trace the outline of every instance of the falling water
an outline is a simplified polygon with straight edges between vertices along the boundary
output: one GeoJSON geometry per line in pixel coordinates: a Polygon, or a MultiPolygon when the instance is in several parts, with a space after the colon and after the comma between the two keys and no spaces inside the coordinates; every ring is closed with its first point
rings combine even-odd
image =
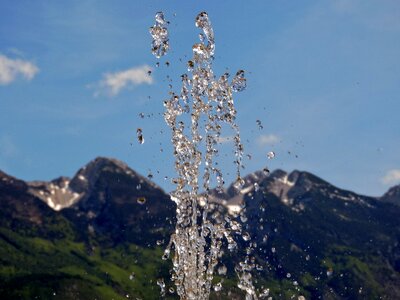
{"type": "Polygon", "coordinates": [[[168,22],[165,20],[164,15],[162,12],[158,12],[155,17],[155,25],[150,28],[150,32],[153,38],[152,45],[152,53],[158,58],[166,54],[169,48],[169,41],[168,32],[167,28],[168,22]]]}
{"type": "MultiPolygon", "coordinates": [[[[225,240],[230,251],[237,249],[236,236],[241,236],[245,242],[249,243],[244,260],[237,265],[235,270],[239,278],[238,287],[246,292],[246,299],[258,299],[252,281],[251,272],[254,267],[254,260],[251,256],[253,249],[250,235],[242,231],[242,227],[235,217],[214,213],[210,199],[210,182],[217,181],[217,190],[222,190],[224,182],[222,173],[215,158],[218,153],[218,141],[220,140],[223,124],[228,124],[234,131],[234,146],[236,173],[235,188],[239,190],[243,187],[244,181],[239,173],[242,166],[243,148],[236,119],[236,112],[232,93],[243,91],[246,87],[245,71],[239,70],[230,82],[228,72],[218,78],[214,74],[212,67],[215,48],[214,32],[206,12],[202,12],[196,17],[195,25],[203,31],[200,35],[200,42],[193,45],[193,58],[187,63],[189,74],[181,75],[182,87],[179,94],[171,93],[171,98],[164,102],[165,110],[164,119],[172,131],[172,142],[174,149],[176,177],[171,180],[176,186],[170,197],[177,204],[176,213],[177,221],[175,230],[165,251],[163,259],[168,259],[172,251],[173,272],[172,279],[175,284],[177,293],[181,299],[208,299],[212,288],[217,291],[222,290],[221,282],[212,287],[212,282],[216,267],[223,252],[222,247],[225,240]]],[[[166,22],[163,13],[156,13],[156,24],[149,29],[153,38],[152,52],[158,58],[168,51],[168,33],[165,27],[166,22]]]]}

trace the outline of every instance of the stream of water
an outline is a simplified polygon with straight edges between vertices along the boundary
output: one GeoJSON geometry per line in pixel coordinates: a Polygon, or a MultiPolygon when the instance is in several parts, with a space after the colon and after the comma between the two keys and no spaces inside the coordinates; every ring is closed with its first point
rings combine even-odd
{"type": "MultiPolygon", "coordinates": [[[[217,210],[210,199],[211,183],[216,182],[216,191],[222,190],[224,184],[223,173],[216,159],[219,151],[218,147],[223,127],[227,125],[233,130],[234,152],[234,160],[236,167],[236,179],[233,187],[239,190],[245,184],[240,174],[242,165],[243,147],[236,119],[237,112],[234,104],[233,93],[243,91],[246,87],[245,71],[239,70],[230,81],[230,75],[226,73],[219,77],[214,74],[212,64],[214,59],[215,45],[214,32],[208,14],[202,11],[195,19],[195,24],[201,31],[198,42],[192,46],[193,58],[187,62],[188,72],[181,76],[182,86],[179,93],[171,93],[171,97],[164,102],[165,109],[164,120],[171,129],[177,176],[171,180],[175,185],[175,189],[171,194],[171,198],[176,204],[176,227],[162,259],[172,257],[173,267],[172,280],[181,299],[196,300],[208,299],[212,289],[219,291],[222,287],[221,282],[212,285],[215,272],[223,254],[225,244],[228,251],[235,251],[238,246],[237,239],[241,238],[249,242],[245,256],[235,269],[238,276],[238,287],[246,292],[246,299],[257,299],[256,291],[253,285],[251,273],[254,268],[253,248],[249,234],[243,230],[240,218],[217,210]]],[[[158,58],[167,54],[169,46],[168,22],[160,11],[155,18],[155,24],[149,29],[152,36],[152,53],[158,58]]],[[[165,287],[164,281],[160,286],[165,287]]]]}

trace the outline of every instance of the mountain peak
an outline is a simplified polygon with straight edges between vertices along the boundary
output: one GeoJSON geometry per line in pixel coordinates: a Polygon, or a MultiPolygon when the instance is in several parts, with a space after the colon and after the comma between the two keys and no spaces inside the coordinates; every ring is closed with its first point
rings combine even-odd
{"type": "MultiPolygon", "coordinates": [[[[352,192],[340,189],[327,182],[311,173],[299,170],[295,170],[289,173],[280,169],[276,169],[268,175],[268,172],[262,171],[257,171],[248,175],[243,178],[245,183],[239,191],[232,184],[225,193],[221,193],[213,192],[212,196],[214,201],[224,203],[230,211],[235,212],[239,211],[245,199],[245,195],[250,196],[253,200],[253,196],[259,192],[272,194],[278,198],[285,205],[290,207],[296,211],[304,210],[306,202],[313,199],[317,199],[321,196],[331,199],[336,199],[342,201],[350,201],[359,203],[364,205],[371,206],[371,202],[368,197],[360,197],[356,194],[352,192]]],[[[400,194],[400,187],[398,191],[400,194]]]]}
{"type": "Polygon", "coordinates": [[[106,174],[110,172],[114,174],[125,175],[130,177],[139,184],[143,184],[148,185],[154,188],[161,189],[154,183],[143,176],[140,175],[123,162],[119,160],[112,158],[102,157],[98,157],[93,160],[80,169],[72,179],[70,186],[78,192],[84,192],[93,187],[98,179],[102,176],[107,176],[106,174]]]}
{"type": "Polygon", "coordinates": [[[383,201],[393,203],[399,205],[400,205],[400,184],[395,186],[394,186],[387,191],[380,199],[383,201]]]}
{"type": "Polygon", "coordinates": [[[85,199],[95,190],[99,180],[109,182],[109,184],[117,184],[120,179],[116,177],[128,177],[132,184],[146,186],[152,188],[161,189],[144,177],[139,175],[126,164],[119,160],[113,158],[97,157],[79,170],[72,179],[65,177],[60,177],[49,182],[41,181],[34,181],[28,183],[30,193],[44,201],[53,209],[58,211],[71,206],[85,199]]]}

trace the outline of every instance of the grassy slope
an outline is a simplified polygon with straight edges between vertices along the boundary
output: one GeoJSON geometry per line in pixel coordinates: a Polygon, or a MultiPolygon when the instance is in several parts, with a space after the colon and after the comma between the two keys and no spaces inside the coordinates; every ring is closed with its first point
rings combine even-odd
{"type": "Polygon", "coordinates": [[[2,228],[0,232],[0,299],[34,299],[36,296],[46,300],[56,294],[58,299],[126,299],[126,294],[133,298],[138,297],[144,299],[157,299],[159,294],[158,286],[153,282],[156,278],[168,275],[168,266],[161,259],[161,248],[147,249],[132,245],[128,247],[118,247],[114,249],[103,249],[96,247],[89,256],[84,244],[65,239],[50,241],[40,238],[23,237],[9,230],[2,228]],[[129,278],[133,271],[136,277],[132,280],[129,278]]]}

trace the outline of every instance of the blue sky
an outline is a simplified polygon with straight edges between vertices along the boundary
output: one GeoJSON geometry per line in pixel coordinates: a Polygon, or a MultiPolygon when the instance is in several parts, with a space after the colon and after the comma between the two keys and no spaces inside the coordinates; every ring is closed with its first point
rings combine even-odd
{"type": "MultiPolygon", "coordinates": [[[[147,1],[0,1],[0,169],[14,176],[27,180],[48,180],[61,175],[72,176],[78,168],[97,156],[108,156],[120,159],[142,174],[153,173],[155,181],[167,190],[171,188],[164,176],[174,176],[170,132],[162,117],[164,100],[168,97],[168,75],[172,80],[173,90],[179,91],[179,78],[186,70],[185,63],[191,56],[191,45],[198,41],[199,30],[194,26],[194,17],[201,11],[208,11],[216,37],[216,52],[214,66],[216,74],[244,69],[247,74],[248,88],[234,97],[246,153],[252,156],[252,160],[245,159],[245,174],[268,166],[272,169],[279,168],[289,171],[296,169],[312,172],[338,186],[364,194],[381,195],[392,185],[400,183],[400,1],[360,1],[147,1]],[[162,10],[171,23],[169,27],[171,51],[160,60],[160,68],[155,68],[156,58],[151,55],[148,28],[154,24],[154,14],[162,10]],[[135,138],[137,127],[143,128],[145,143],[140,146],[135,138]],[[276,151],[275,159],[267,160],[267,151],[276,151]],[[258,129],[256,119],[262,120],[263,130],[258,129]],[[150,67],[153,71],[150,78],[145,74],[150,67]],[[138,114],[145,113],[143,120],[138,114]]],[[[221,146],[228,155],[220,158],[227,173],[233,170],[230,143],[221,146]]],[[[228,130],[224,135],[228,137],[233,134],[228,130]]]]}

